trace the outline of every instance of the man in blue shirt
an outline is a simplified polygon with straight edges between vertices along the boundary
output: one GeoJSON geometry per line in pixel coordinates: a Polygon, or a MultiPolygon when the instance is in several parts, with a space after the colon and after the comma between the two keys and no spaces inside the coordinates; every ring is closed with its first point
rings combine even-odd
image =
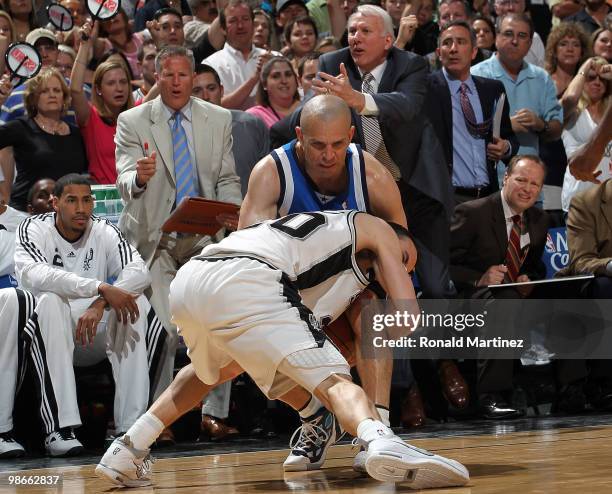
{"type": "Polygon", "coordinates": [[[531,19],[524,14],[512,13],[498,18],[496,41],[497,54],[471,68],[471,74],[498,80],[503,83],[509,102],[512,127],[520,143],[518,154],[539,155],[539,138],[549,141],[557,139],[561,136],[563,116],[562,109],[557,100],[555,86],[550,76],[542,69],[523,61],[532,43],[534,29],[531,19]]]}
{"type": "Polygon", "coordinates": [[[512,130],[507,102],[504,106],[499,135],[493,136],[493,116],[504,90],[501,82],[470,75],[470,66],[477,50],[474,33],[466,21],[453,21],[443,27],[439,37],[437,53],[443,66],[442,70],[434,72],[428,76],[428,92],[425,107],[441,144],[447,165],[451,173],[451,179],[455,194],[455,201],[459,203],[488,195],[498,189],[495,166],[498,159],[508,162],[518,149],[518,142],[512,130]]]}

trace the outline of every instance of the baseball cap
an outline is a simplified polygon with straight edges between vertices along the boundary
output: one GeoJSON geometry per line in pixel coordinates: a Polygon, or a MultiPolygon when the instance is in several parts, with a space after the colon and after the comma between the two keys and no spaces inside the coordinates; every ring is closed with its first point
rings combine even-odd
{"type": "Polygon", "coordinates": [[[25,41],[31,45],[35,45],[39,40],[44,38],[48,39],[53,42],[54,45],[58,45],[55,36],[52,31],[44,28],[36,28],[30,32],[27,36],[25,41]]]}
{"type": "Polygon", "coordinates": [[[306,8],[305,2],[302,0],[279,0],[276,4],[276,12],[279,13],[286,7],[292,4],[300,4],[304,6],[306,8]]]}

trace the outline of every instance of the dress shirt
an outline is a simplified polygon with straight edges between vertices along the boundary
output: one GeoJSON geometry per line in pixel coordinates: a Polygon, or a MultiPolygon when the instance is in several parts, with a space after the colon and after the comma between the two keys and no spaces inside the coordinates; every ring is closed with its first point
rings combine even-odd
{"type": "Polygon", "coordinates": [[[483,114],[479,96],[471,75],[464,81],[452,78],[444,68],[443,73],[450,91],[452,107],[453,168],[452,183],[454,187],[476,188],[489,185],[489,178],[486,163],[486,139],[476,139],[468,132],[460,100],[460,89],[463,81],[468,87],[468,98],[473,108],[477,123],[483,122],[483,114]]]}
{"type": "MultiPolygon", "coordinates": [[[[223,48],[219,51],[206,58],[202,63],[209,65],[216,70],[224,87],[225,94],[229,94],[233,92],[241,86],[256,73],[258,60],[260,56],[266,53],[266,50],[253,46],[246,61],[242,52],[232,47],[226,42],[223,48]]],[[[257,83],[248,98],[240,109],[245,110],[254,105],[257,88],[257,83]]]]}
{"type": "MultiPolygon", "coordinates": [[[[515,80],[507,73],[500,63],[497,54],[471,68],[471,74],[502,81],[505,89],[511,118],[519,109],[530,109],[540,118],[547,122],[553,120],[563,122],[563,112],[556,96],[556,87],[547,72],[540,68],[524,62],[523,67],[515,80]]],[[[539,154],[539,134],[532,132],[516,134],[520,146],[517,154],[539,154]]]]}

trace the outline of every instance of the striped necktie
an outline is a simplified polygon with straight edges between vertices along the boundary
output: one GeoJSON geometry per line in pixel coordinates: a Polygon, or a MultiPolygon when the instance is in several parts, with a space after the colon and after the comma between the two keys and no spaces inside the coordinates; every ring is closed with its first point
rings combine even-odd
{"type": "MultiPolygon", "coordinates": [[[[365,143],[366,150],[370,153],[390,171],[394,179],[397,181],[401,178],[401,173],[398,167],[393,161],[388,152],[382,137],[380,126],[376,116],[369,116],[361,115],[361,119],[365,143]]],[[[362,92],[366,94],[377,94],[372,85],[374,78],[370,72],[363,74],[362,87],[362,92]]]]}
{"type": "Polygon", "coordinates": [[[176,205],[180,204],[181,200],[186,197],[194,197],[197,195],[194,181],[194,171],[192,159],[188,146],[186,133],[182,125],[182,116],[181,112],[177,112],[173,115],[174,121],[172,127],[173,157],[174,161],[176,191],[176,205]]]}
{"type": "Polygon", "coordinates": [[[491,119],[481,123],[477,123],[474,110],[468,96],[468,92],[472,92],[466,83],[461,83],[460,90],[460,103],[464,117],[464,120],[468,131],[473,138],[478,139],[484,139],[489,131],[491,124],[491,119]]]}
{"type": "Polygon", "coordinates": [[[520,245],[520,240],[523,226],[521,219],[521,215],[515,215],[511,217],[513,223],[511,228],[505,260],[505,264],[508,269],[503,280],[507,283],[511,283],[516,282],[523,262],[526,256],[526,251],[522,252],[520,245]]]}

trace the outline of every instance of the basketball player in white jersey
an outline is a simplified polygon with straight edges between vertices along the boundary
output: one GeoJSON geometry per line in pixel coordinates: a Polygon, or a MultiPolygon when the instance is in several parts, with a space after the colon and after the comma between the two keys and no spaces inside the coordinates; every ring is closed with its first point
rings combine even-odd
{"type": "Polygon", "coordinates": [[[126,431],[147,408],[149,397],[149,360],[155,356],[147,354],[146,340],[156,340],[164,332],[143,292],[150,282],[149,273],[141,257],[128,243],[118,229],[107,221],[92,216],[93,200],[88,179],[72,173],[56,181],[54,191],[53,205],[55,212],[29,217],[18,226],[15,256],[15,271],[20,286],[36,297],[34,312],[27,322],[23,333],[34,367],[42,421],[47,435],[44,445],[51,456],[73,455],[83,449],[74,435],[73,428],[81,424],[77,402],[73,365],[92,365],[107,357],[111,361],[116,386],[114,408],[116,431],[126,431]]]}
{"type": "MultiPolygon", "coordinates": [[[[243,228],[257,222],[299,212],[344,209],[357,209],[405,227],[407,222],[399,190],[390,172],[370,154],[350,142],[355,130],[352,126],[350,109],[342,99],[335,96],[323,95],[311,99],[305,104],[300,117],[300,126],[296,130],[298,140],[276,150],[258,163],[254,168],[249,179],[248,192],[241,208],[239,226],[243,228]]],[[[361,310],[363,301],[375,297],[374,292],[367,290],[348,308],[338,324],[349,322],[355,338],[355,361],[362,385],[369,398],[373,400],[385,424],[389,425],[389,411],[393,358],[366,359],[361,356],[361,310]]],[[[303,435],[291,443],[292,450],[283,465],[286,471],[313,470],[323,465],[328,444],[336,440],[332,431],[326,429],[315,442],[303,434],[311,428],[302,427],[303,435]]],[[[281,399],[298,410],[303,424],[312,423],[315,433],[323,431],[319,425],[334,423],[327,417],[329,413],[316,398],[312,398],[300,388],[296,388],[281,399]]],[[[357,471],[363,471],[363,453],[356,456],[353,466],[357,471]]]]}
{"type": "Polygon", "coordinates": [[[355,436],[366,449],[365,468],[371,476],[381,481],[406,482],[414,488],[464,485],[469,479],[469,472],[459,463],[407,445],[381,422],[377,410],[361,388],[352,383],[348,363],[321,329],[319,321],[324,318],[336,319],[375,276],[393,300],[415,300],[414,289],[404,265],[409,257],[408,234],[405,228],[356,211],[294,214],[235,232],[219,243],[208,247],[179,270],[170,290],[170,302],[173,318],[188,347],[191,364],[180,371],[172,384],[124,436],[116,440],[105,453],[95,472],[118,485],[135,487],[150,484],[151,460],[147,450],[162,430],[190,409],[214,387],[246,371],[270,399],[278,398],[298,384],[311,393],[333,412],[344,429],[355,436]],[[194,387],[191,377],[194,373],[201,382],[194,387]]]}

